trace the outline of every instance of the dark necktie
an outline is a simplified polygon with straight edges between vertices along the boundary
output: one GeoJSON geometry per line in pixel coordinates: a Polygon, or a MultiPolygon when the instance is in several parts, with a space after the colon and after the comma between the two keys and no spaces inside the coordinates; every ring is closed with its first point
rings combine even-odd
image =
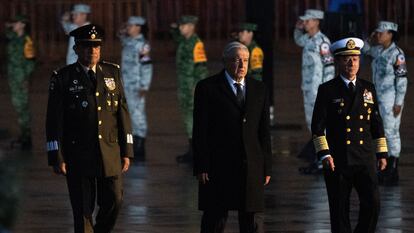
{"type": "Polygon", "coordinates": [[[351,82],[348,84],[349,92],[353,95],[355,92],[355,86],[353,82],[351,82]]]}
{"type": "Polygon", "coordinates": [[[96,88],[97,83],[96,80],[96,76],[95,72],[91,69],[88,71],[88,75],[95,88],[96,88]]]}
{"type": "Polygon", "coordinates": [[[241,87],[241,84],[239,83],[234,83],[234,85],[236,88],[236,97],[239,105],[242,106],[244,105],[244,96],[243,91],[241,87]]]}

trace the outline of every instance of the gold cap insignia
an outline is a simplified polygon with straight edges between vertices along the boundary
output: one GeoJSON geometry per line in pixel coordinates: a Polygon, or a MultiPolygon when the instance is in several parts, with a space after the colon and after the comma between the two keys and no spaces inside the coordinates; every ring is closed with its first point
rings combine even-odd
{"type": "Polygon", "coordinates": [[[356,45],[355,41],[351,39],[346,43],[347,50],[348,49],[355,49],[356,45]]]}
{"type": "Polygon", "coordinates": [[[96,35],[95,34],[91,34],[91,39],[95,39],[96,37],[96,35]]]}

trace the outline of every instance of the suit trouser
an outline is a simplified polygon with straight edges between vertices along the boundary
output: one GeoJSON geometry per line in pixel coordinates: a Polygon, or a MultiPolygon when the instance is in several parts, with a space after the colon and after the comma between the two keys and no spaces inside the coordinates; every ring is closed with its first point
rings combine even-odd
{"type": "Polygon", "coordinates": [[[67,183],[73,212],[75,233],[109,233],[113,229],[121,206],[123,193],[122,188],[122,180],[121,176],[111,177],[86,177],[70,175],[67,178],[67,183]],[[96,224],[93,226],[93,215],[95,204],[95,199],[99,207],[99,210],[96,217],[96,224]]]}
{"type": "MultiPolygon", "coordinates": [[[[203,212],[201,224],[201,233],[224,233],[224,231],[228,216],[228,210],[207,210],[203,212]]],[[[264,221],[264,214],[261,212],[250,212],[238,211],[238,219],[239,223],[240,233],[264,233],[264,227],[263,229],[264,221]]]]}
{"type": "Polygon", "coordinates": [[[354,231],[356,233],[374,233],[375,231],[380,209],[380,201],[376,173],[371,171],[364,166],[349,166],[343,169],[335,169],[335,172],[325,170],[324,175],[328,194],[330,211],[331,229],[332,233],[351,233],[352,231],[349,217],[350,209],[350,197],[353,186],[356,190],[359,198],[359,214],[358,223],[354,231]]]}

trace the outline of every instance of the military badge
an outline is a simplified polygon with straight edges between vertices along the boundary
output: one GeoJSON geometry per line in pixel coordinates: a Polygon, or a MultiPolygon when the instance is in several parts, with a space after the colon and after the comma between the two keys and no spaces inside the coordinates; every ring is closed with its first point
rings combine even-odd
{"type": "Polygon", "coordinates": [[[74,85],[78,84],[78,80],[76,79],[74,79],[73,82],[73,84],[76,84],[74,85]]]}
{"type": "Polygon", "coordinates": [[[356,46],[356,44],[354,40],[350,39],[346,44],[347,49],[354,49],[356,46]]]}
{"type": "Polygon", "coordinates": [[[337,98],[339,99],[334,99],[333,98],[332,103],[342,103],[343,101],[343,99],[341,98],[337,98]]]}
{"type": "Polygon", "coordinates": [[[373,97],[371,92],[366,89],[365,89],[363,94],[364,102],[367,103],[373,104],[374,103],[373,101],[373,97]]]}
{"type": "Polygon", "coordinates": [[[82,107],[86,108],[88,106],[88,102],[87,101],[83,101],[82,103],[82,107]]]}
{"type": "Polygon", "coordinates": [[[113,90],[115,90],[116,86],[116,84],[114,78],[104,78],[105,84],[108,89],[112,91],[113,90]]]}

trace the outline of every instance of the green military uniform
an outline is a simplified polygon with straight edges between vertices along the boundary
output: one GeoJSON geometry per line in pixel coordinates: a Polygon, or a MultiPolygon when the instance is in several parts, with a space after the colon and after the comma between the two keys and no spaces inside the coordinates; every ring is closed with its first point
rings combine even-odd
{"type": "MultiPolygon", "coordinates": [[[[104,62],[100,62],[91,68],[83,66],[79,61],[67,66],[54,73],[50,81],[46,123],[48,162],[50,166],[57,166],[62,162],[66,163],[67,181],[74,218],[75,233],[94,232],[110,232],[114,226],[120,209],[123,196],[122,185],[122,158],[127,157],[133,157],[133,139],[130,119],[120,73],[120,66],[104,62]],[[100,208],[96,219],[96,223],[93,227],[92,214],[95,206],[95,195],[100,208]]],[[[71,32],[71,36],[75,37],[76,44],[89,43],[82,46],[98,46],[90,43],[101,43],[102,30],[96,25],[91,24],[77,29],[71,32]]]]}
{"type": "MultiPolygon", "coordinates": [[[[186,131],[188,138],[192,138],[193,114],[193,103],[195,84],[208,76],[208,72],[206,64],[207,58],[204,48],[204,44],[196,34],[187,39],[183,37],[177,29],[173,28],[171,32],[175,41],[177,42],[178,46],[176,54],[176,65],[178,81],[178,99],[180,110],[182,114],[186,131]]],[[[193,16],[182,16],[178,24],[197,23],[197,17],[193,16]]]]}
{"type": "MultiPolygon", "coordinates": [[[[22,143],[30,143],[31,134],[30,129],[29,91],[28,86],[29,78],[34,69],[35,62],[34,61],[34,54],[33,43],[29,35],[26,33],[19,37],[15,32],[7,30],[6,35],[8,40],[7,49],[7,71],[8,81],[10,88],[12,103],[16,111],[18,116],[17,120],[20,128],[20,139],[22,143]]],[[[16,16],[15,21],[26,22],[26,19],[22,16],[16,16]]]]}
{"type": "MultiPolygon", "coordinates": [[[[251,40],[253,41],[248,45],[246,45],[249,51],[250,55],[249,62],[249,66],[247,76],[255,79],[259,81],[263,81],[263,65],[264,55],[263,51],[259,46],[255,40],[251,40]]],[[[245,30],[253,32],[257,31],[257,25],[252,23],[243,23],[239,25],[238,29],[239,31],[243,31],[245,30]]]]}

